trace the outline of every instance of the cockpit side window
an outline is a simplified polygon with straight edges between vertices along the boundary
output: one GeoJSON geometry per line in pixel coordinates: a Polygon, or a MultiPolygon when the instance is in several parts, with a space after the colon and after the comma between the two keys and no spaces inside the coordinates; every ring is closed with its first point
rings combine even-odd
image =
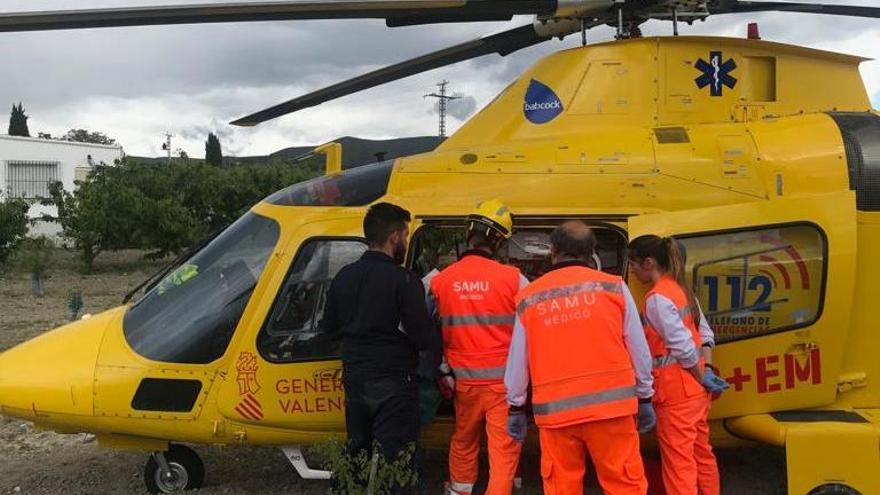
{"type": "Polygon", "coordinates": [[[209,363],[219,358],[225,353],[245,308],[280,235],[279,225],[274,220],[252,213],[247,213],[204,247],[166,276],[126,312],[123,325],[125,338],[134,351],[146,358],[162,362],[197,364],[209,363]]]}
{"type": "Polygon", "coordinates": [[[345,171],[340,174],[322,176],[308,181],[298,183],[273,194],[264,200],[269,203],[282,206],[362,206],[373,202],[386,194],[393,167],[393,159],[382,162],[353,168],[345,171]]]}
{"type": "MultiPolygon", "coordinates": [[[[435,270],[441,270],[456,260],[466,249],[464,218],[456,219],[429,220],[414,234],[409,265],[418,275],[423,277],[435,270]]],[[[503,244],[498,256],[499,261],[518,267],[523,275],[532,281],[548,271],[551,265],[549,255],[550,245],[549,238],[553,228],[564,219],[541,219],[515,218],[512,238],[503,244]]],[[[586,220],[593,230],[597,238],[596,263],[606,273],[621,275],[626,239],[622,231],[610,224],[602,224],[586,220]]]]}
{"type": "Polygon", "coordinates": [[[356,261],[367,250],[367,246],[361,239],[320,238],[308,240],[304,243],[296,257],[270,313],[258,337],[257,347],[261,355],[270,362],[282,363],[339,358],[341,341],[338,335],[328,335],[323,332],[322,322],[327,295],[332,280],[341,268],[356,261]]]}

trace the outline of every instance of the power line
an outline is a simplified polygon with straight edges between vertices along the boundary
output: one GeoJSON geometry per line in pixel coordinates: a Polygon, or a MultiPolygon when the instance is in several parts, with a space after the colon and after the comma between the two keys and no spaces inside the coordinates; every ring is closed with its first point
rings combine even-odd
{"type": "Polygon", "coordinates": [[[430,97],[439,99],[439,136],[441,139],[446,137],[446,122],[447,104],[449,100],[460,99],[460,96],[451,96],[447,95],[447,86],[450,81],[444,80],[437,84],[439,91],[435,93],[424,95],[425,98],[430,97]]]}
{"type": "Polygon", "coordinates": [[[167,151],[167,159],[169,164],[171,163],[172,151],[173,150],[171,141],[174,136],[172,133],[168,132],[167,131],[165,135],[166,139],[162,146],[163,150],[167,151]]]}

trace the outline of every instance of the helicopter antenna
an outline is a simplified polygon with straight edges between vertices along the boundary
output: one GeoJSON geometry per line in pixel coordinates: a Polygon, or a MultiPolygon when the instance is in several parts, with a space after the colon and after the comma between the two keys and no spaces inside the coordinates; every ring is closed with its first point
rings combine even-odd
{"type": "Polygon", "coordinates": [[[673,35],[675,36],[679,36],[678,23],[678,13],[677,9],[673,6],[672,11],[673,35]]]}
{"type": "Polygon", "coordinates": [[[448,96],[446,87],[450,82],[446,80],[444,80],[437,84],[439,89],[437,93],[433,93],[424,95],[425,98],[430,97],[439,99],[439,137],[442,139],[446,137],[446,122],[447,104],[449,100],[460,99],[460,96],[448,96]]]}
{"type": "Polygon", "coordinates": [[[586,32],[588,28],[587,27],[585,19],[581,18],[580,21],[581,38],[582,46],[586,46],[587,44],[587,36],[586,32]]]}
{"type": "Polygon", "coordinates": [[[624,37],[623,16],[623,11],[622,7],[617,10],[618,15],[617,34],[616,39],[621,39],[624,37]]]}

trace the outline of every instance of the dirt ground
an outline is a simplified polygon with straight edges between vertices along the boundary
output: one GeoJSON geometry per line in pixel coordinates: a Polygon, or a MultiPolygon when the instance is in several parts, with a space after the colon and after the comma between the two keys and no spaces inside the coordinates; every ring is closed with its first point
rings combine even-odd
{"type": "MultiPolygon", "coordinates": [[[[28,424],[0,416],[0,494],[144,494],[142,471],[146,456],[141,453],[111,451],[100,448],[90,435],[61,435],[51,432],[37,432],[28,424]]],[[[161,263],[144,261],[140,252],[107,253],[100,256],[93,275],[81,274],[72,253],[59,251],[47,282],[45,298],[31,296],[31,281],[28,274],[14,269],[0,276],[0,352],[70,320],[69,295],[77,291],[83,296],[83,313],[95,313],[119,304],[124,294],[160,267],[161,263]]],[[[197,493],[214,494],[291,494],[314,495],[326,493],[327,483],[300,480],[279,450],[265,447],[196,447],[206,465],[206,486],[197,493]]],[[[771,448],[755,448],[718,452],[725,495],[784,495],[785,491],[784,452],[771,448]]],[[[447,469],[445,452],[429,452],[426,456],[426,475],[430,494],[438,494],[447,469]]],[[[534,454],[524,456],[522,472],[525,484],[519,494],[541,494],[538,461],[534,454]]],[[[594,485],[586,493],[600,493],[594,485]]],[[[484,458],[481,479],[486,478],[484,458]]]]}
{"type": "Polygon", "coordinates": [[[80,272],[80,265],[73,252],[56,249],[45,282],[45,296],[41,298],[33,297],[31,275],[14,265],[4,273],[0,273],[0,352],[19,343],[70,321],[71,313],[67,303],[74,292],[82,295],[83,307],[80,314],[97,313],[120,304],[125,294],[163,266],[163,262],[143,260],[143,251],[122,251],[102,254],[98,257],[92,274],[87,275],[80,272]]]}

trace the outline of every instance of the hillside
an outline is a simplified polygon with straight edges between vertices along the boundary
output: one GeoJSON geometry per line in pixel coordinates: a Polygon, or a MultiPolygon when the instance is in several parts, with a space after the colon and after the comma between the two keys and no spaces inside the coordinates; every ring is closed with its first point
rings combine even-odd
{"type": "MultiPolygon", "coordinates": [[[[432,150],[440,144],[440,139],[435,136],[425,136],[378,140],[363,139],[349,136],[345,136],[334,140],[342,145],[343,149],[342,154],[343,170],[377,161],[377,155],[385,160],[427,152],[432,150]]],[[[292,147],[282,149],[264,156],[225,157],[224,161],[240,164],[251,164],[276,160],[281,161],[295,161],[309,155],[318,144],[310,146],[292,147]]],[[[131,156],[136,161],[145,162],[164,161],[164,157],[151,158],[131,156]]]]}

